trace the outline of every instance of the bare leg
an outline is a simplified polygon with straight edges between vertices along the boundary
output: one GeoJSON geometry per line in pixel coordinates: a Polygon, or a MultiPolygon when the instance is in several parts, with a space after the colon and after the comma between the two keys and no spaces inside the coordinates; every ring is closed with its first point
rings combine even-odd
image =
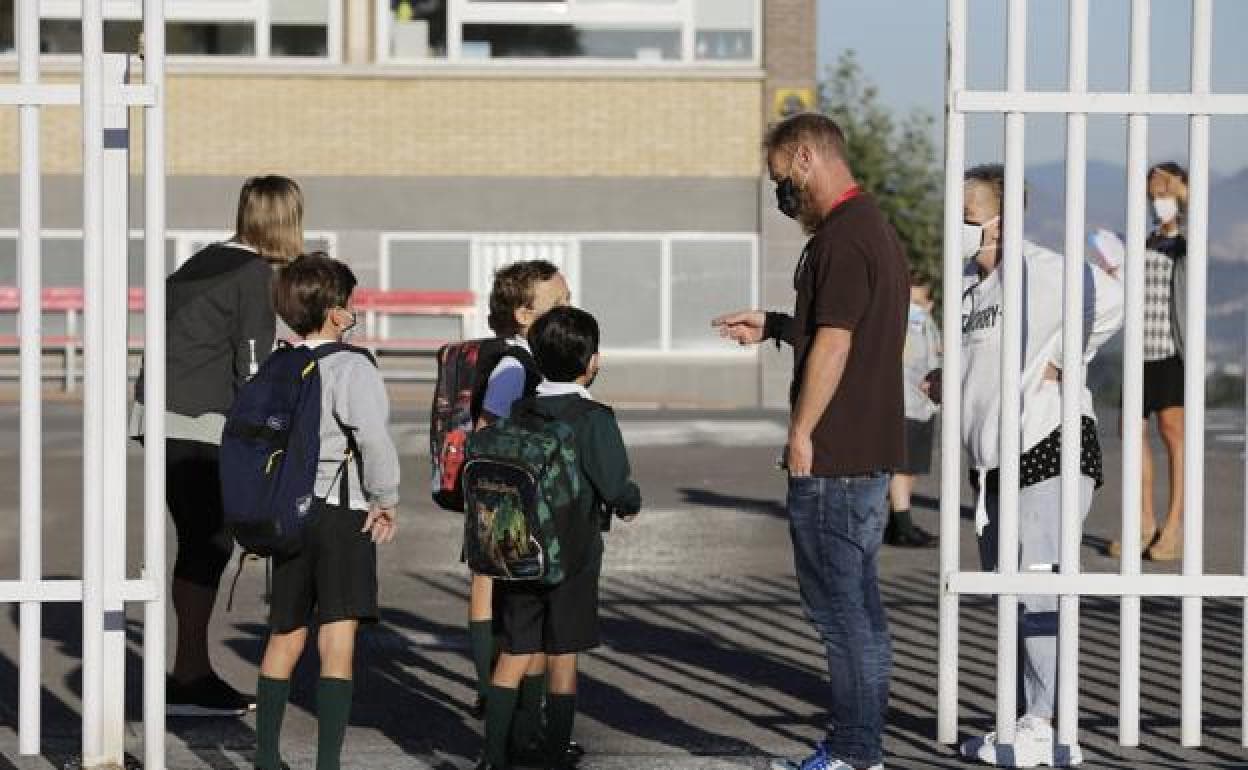
{"type": "Polygon", "coordinates": [[[891,478],[889,489],[890,503],[893,511],[906,511],[911,509],[911,498],[916,479],[915,475],[897,473],[891,478]]]}
{"type": "Polygon", "coordinates": [[[1150,550],[1150,557],[1159,560],[1175,560],[1182,556],[1183,530],[1184,454],[1185,441],[1184,432],[1184,408],[1174,407],[1159,411],[1158,418],[1159,429],[1169,457],[1170,490],[1167,514],[1156,542],[1150,550]]]}
{"type": "Polygon", "coordinates": [[[270,679],[285,680],[289,679],[305,647],[307,636],[307,627],[284,633],[274,633],[270,635],[260,667],[260,675],[270,679]]]}

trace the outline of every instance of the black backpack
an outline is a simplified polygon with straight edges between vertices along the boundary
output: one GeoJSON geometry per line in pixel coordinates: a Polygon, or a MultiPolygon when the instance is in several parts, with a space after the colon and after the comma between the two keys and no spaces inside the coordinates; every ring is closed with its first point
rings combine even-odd
{"type": "MultiPolygon", "coordinates": [[[[322,394],[318,361],[333,353],[347,351],[364,355],[376,364],[369,351],[341,343],[326,343],[313,348],[283,344],[267,358],[256,374],[241,388],[228,415],[220,450],[220,471],[225,524],[244,551],[263,556],[294,554],[299,550],[303,525],[312,506],[319,459],[322,394]]],[[[341,487],[340,500],[349,501],[349,459],[360,455],[352,431],[341,424],[349,445],[339,469],[341,487]]]]}

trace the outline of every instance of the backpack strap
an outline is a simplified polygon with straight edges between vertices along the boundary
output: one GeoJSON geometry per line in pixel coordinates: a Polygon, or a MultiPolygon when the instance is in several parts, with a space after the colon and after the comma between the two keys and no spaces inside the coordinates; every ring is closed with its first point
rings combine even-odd
{"type": "MultiPolygon", "coordinates": [[[[356,463],[361,489],[364,488],[362,465],[362,455],[354,434],[354,430],[342,423],[335,414],[334,419],[345,436],[347,443],[347,453],[339,467],[336,479],[340,480],[339,505],[344,508],[350,508],[350,499],[349,464],[352,457],[356,458],[356,463]]],[[[337,341],[333,341],[319,345],[312,349],[313,358],[318,361],[334,353],[343,352],[355,353],[366,357],[374,367],[377,367],[377,361],[373,354],[364,348],[337,341]]]]}
{"type": "Polygon", "coordinates": [[[501,361],[508,357],[515,358],[523,367],[525,374],[525,385],[520,398],[532,398],[536,393],[537,387],[544,379],[532,354],[524,348],[518,345],[504,344],[500,349],[479,359],[476,380],[474,385],[470,410],[474,424],[483,412],[485,397],[490,377],[501,361]]]}
{"type": "Polygon", "coordinates": [[[312,349],[312,354],[314,359],[319,360],[338,352],[350,352],[359,354],[367,358],[374,367],[378,365],[375,357],[371,352],[364,348],[337,341],[331,341],[319,345],[312,349]]]}

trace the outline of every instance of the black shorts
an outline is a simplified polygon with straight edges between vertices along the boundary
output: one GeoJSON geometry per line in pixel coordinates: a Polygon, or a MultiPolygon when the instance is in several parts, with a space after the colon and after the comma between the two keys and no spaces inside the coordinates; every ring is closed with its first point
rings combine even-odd
{"type": "Polygon", "coordinates": [[[233,552],[233,539],[225,530],[219,470],[219,446],[193,440],[167,439],[166,444],[166,500],[173,522],[178,544],[173,573],[175,578],[203,587],[215,590],[233,552]]]}
{"type": "Polygon", "coordinates": [[[1185,398],[1184,380],[1185,376],[1183,359],[1176,354],[1165,359],[1145,362],[1143,369],[1143,394],[1144,418],[1149,417],[1152,413],[1175,407],[1183,407],[1185,398]]]}
{"type": "Polygon", "coordinates": [[[599,646],[598,586],[601,569],[601,550],[598,555],[577,573],[555,586],[521,582],[495,581],[495,621],[499,636],[499,647],[502,652],[518,655],[542,653],[553,655],[571,654],[587,651],[599,646]]]}
{"type": "Polygon", "coordinates": [[[321,625],[352,618],[368,624],[379,619],[376,547],[369,534],[361,531],[367,512],[326,505],[324,500],[317,499],[304,527],[302,548],[296,556],[274,557],[270,617],[272,631],[287,633],[307,626],[315,611],[315,618],[321,625]]]}
{"type": "Polygon", "coordinates": [[[924,475],[930,473],[935,421],[935,417],[925,421],[905,419],[905,430],[906,460],[899,472],[909,475],[924,475]]]}

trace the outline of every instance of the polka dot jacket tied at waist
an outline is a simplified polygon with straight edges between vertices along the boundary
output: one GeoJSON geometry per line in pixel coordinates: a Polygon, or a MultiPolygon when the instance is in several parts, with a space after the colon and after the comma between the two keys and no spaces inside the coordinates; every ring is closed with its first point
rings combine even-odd
{"type": "MultiPolygon", "coordinates": [[[[1020,488],[1025,488],[1061,476],[1061,430],[1060,426],[1043,440],[1022,455],[1020,459],[1020,488]]],[[[1104,485],[1102,453],[1095,419],[1083,415],[1081,422],[1081,439],[1080,474],[1094,480],[1097,489],[1104,485]]],[[[999,470],[993,469],[986,474],[985,482],[988,494],[996,494],[999,487],[999,470]]],[[[971,476],[972,485],[978,488],[978,476],[973,470],[971,476]]]]}

